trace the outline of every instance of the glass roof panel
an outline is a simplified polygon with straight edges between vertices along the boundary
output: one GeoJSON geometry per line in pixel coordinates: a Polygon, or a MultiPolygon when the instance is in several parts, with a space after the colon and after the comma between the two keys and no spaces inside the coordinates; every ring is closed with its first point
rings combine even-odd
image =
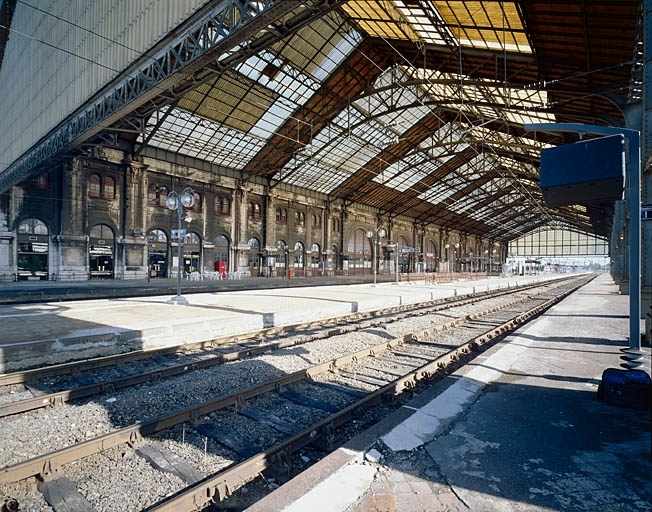
{"type": "Polygon", "coordinates": [[[531,53],[532,51],[525,36],[525,31],[518,8],[514,1],[478,1],[456,0],[425,0],[433,4],[447,25],[452,34],[459,40],[460,44],[477,48],[505,50],[531,53]]]}
{"type": "Polygon", "coordinates": [[[398,39],[411,40],[415,41],[419,39],[417,35],[409,24],[405,23],[399,23],[402,19],[401,15],[396,9],[392,1],[386,0],[351,0],[342,5],[342,9],[357,22],[360,27],[371,36],[398,39]]]}
{"type": "MultiPolygon", "coordinates": [[[[321,86],[323,81],[360,44],[361,36],[336,13],[331,13],[314,23],[307,26],[271,49],[263,50],[212,82],[202,84],[182,98],[178,106],[168,116],[149,144],[237,168],[245,166],[264,144],[321,86]]],[[[153,115],[148,124],[146,137],[157,123],[158,117],[153,115]]]]}
{"type": "Polygon", "coordinates": [[[351,0],[342,5],[343,10],[357,23],[359,27],[371,36],[376,37],[417,41],[421,44],[426,43],[445,45],[461,45],[477,48],[532,53],[518,7],[514,1],[500,1],[490,0],[478,1],[456,0],[351,0]]]}

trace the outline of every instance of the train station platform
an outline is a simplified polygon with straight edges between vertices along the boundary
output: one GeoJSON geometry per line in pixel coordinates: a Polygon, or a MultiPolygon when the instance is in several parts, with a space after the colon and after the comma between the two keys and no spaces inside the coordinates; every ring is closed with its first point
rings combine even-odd
{"type": "Polygon", "coordinates": [[[358,312],[369,311],[486,290],[526,284],[561,276],[547,274],[537,276],[505,277],[490,277],[478,280],[456,281],[431,285],[421,281],[406,283],[355,284],[200,293],[186,295],[187,305],[168,304],[170,296],[139,297],[8,305],[0,306],[0,373],[44,365],[141,349],[152,349],[244,334],[262,329],[322,320],[358,312]]]}
{"type": "MultiPolygon", "coordinates": [[[[176,278],[155,278],[150,280],[144,279],[115,279],[68,281],[22,281],[0,282],[0,305],[93,299],[138,297],[167,295],[176,293],[177,282],[176,278]]],[[[327,286],[347,284],[361,284],[373,282],[373,276],[369,274],[341,275],[298,277],[288,279],[284,277],[263,277],[217,280],[198,280],[182,279],[182,294],[208,293],[258,289],[292,288],[311,286],[327,286]]],[[[380,274],[377,280],[381,282],[392,282],[395,278],[393,274],[380,274]]],[[[410,274],[403,274],[408,281],[410,274]]]]}
{"type": "MultiPolygon", "coordinates": [[[[648,412],[610,406],[596,400],[596,391],[604,368],[620,366],[620,349],[625,346],[628,327],[627,302],[608,275],[603,274],[442,381],[436,383],[395,412],[252,506],[249,512],[316,510],[327,512],[459,512],[609,511],[628,512],[652,510],[652,469],[650,419],[648,412]]],[[[650,371],[649,348],[644,368],[650,371]]]]}

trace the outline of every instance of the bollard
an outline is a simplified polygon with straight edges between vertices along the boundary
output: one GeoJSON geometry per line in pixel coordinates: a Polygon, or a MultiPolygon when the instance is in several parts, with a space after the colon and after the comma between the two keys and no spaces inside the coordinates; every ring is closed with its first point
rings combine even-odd
{"type": "Polygon", "coordinates": [[[476,292],[476,289],[474,285],[473,290],[473,294],[477,293],[476,292]]]}
{"type": "Polygon", "coordinates": [[[457,290],[455,287],[454,292],[454,296],[457,296],[457,290]]]}

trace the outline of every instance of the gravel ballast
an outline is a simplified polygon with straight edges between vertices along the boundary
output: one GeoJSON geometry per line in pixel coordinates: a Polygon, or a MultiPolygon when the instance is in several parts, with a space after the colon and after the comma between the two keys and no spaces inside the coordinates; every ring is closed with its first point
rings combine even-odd
{"type": "MultiPolygon", "coordinates": [[[[422,316],[416,316],[306,343],[254,358],[222,365],[96,397],[85,402],[0,419],[0,451],[3,455],[2,465],[9,465],[42,453],[55,450],[136,422],[154,418],[204,401],[218,398],[330,359],[467,315],[514,302],[519,293],[422,316]]],[[[174,475],[158,472],[129,448],[117,447],[65,467],[66,475],[78,484],[80,491],[98,511],[139,510],[188,485],[174,475]],[[118,496],[126,492],[135,496],[121,502],[118,496]]],[[[503,312],[489,314],[490,322],[481,321],[438,333],[432,345],[405,344],[397,349],[406,355],[385,354],[381,357],[367,358],[345,368],[347,375],[367,376],[366,383],[335,375],[320,375],[315,382],[292,385],[293,390],[310,390],[311,395],[340,406],[354,399],[336,391],[336,386],[368,392],[422,364],[482,332],[541,301],[526,300],[534,291],[522,292],[523,301],[503,312]]],[[[196,427],[180,425],[144,441],[177,454],[205,474],[213,473],[239,459],[239,455],[197,431],[196,427]]],[[[285,436],[272,428],[227,410],[214,413],[200,420],[239,436],[244,445],[270,446],[285,436]]],[[[324,415],[296,404],[287,404],[274,393],[251,400],[247,404],[278,415],[302,430],[324,415]]],[[[30,496],[25,493],[26,502],[37,504],[30,496]]]]}

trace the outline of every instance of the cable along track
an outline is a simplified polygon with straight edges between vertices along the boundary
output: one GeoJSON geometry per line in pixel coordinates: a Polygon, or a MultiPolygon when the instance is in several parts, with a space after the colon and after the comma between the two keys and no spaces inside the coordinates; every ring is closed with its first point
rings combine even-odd
{"type": "MultiPolygon", "coordinates": [[[[153,506],[150,510],[198,510],[210,503],[224,499],[240,486],[256,477],[279,457],[286,456],[318,438],[329,437],[333,430],[350,419],[353,414],[371,405],[382,397],[397,394],[416,385],[418,381],[442,374],[474,353],[481,346],[542,311],[588,281],[584,278],[556,284],[555,290],[548,290],[544,296],[518,300],[463,319],[457,318],[429,330],[417,332],[318,364],[271,381],[155,420],[138,423],[83,442],[0,469],[0,483],[6,484],[36,477],[42,482],[57,481],[70,472],[66,465],[126,444],[132,447],[157,470],[173,474],[176,478],[177,493],[153,506]],[[224,469],[209,476],[209,468],[197,468],[197,464],[184,461],[158,438],[162,434],[194,442],[211,443],[212,450],[226,453],[224,469]],[[465,341],[447,352],[431,339],[454,327],[476,332],[465,341]]],[[[74,465],[76,473],[83,469],[78,465],[74,465]]],[[[550,288],[550,282],[537,287],[550,288]]]]}
{"type": "Polygon", "coordinates": [[[489,291],[414,305],[391,308],[322,321],[296,325],[289,328],[266,329],[235,340],[225,339],[188,346],[180,352],[171,353],[167,350],[150,352],[135,352],[13,373],[0,376],[0,385],[7,387],[22,385],[26,388],[18,393],[11,389],[11,395],[15,395],[18,399],[0,395],[0,418],[43,408],[59,406],[72,401],[89,398],[99,394],[108,393],[161,379],[182,375],[186,373],[256,356],[353,331],[374,327],[416,316],[423,316],[455,307],[471,304],[555,283],[558,279],[514,288],[489,291]],[[150,360],[140,364],[145,354],[149,354],[150,360]],[[125,367],[126,362],[134,364],[132,368],[125,367]]]}

